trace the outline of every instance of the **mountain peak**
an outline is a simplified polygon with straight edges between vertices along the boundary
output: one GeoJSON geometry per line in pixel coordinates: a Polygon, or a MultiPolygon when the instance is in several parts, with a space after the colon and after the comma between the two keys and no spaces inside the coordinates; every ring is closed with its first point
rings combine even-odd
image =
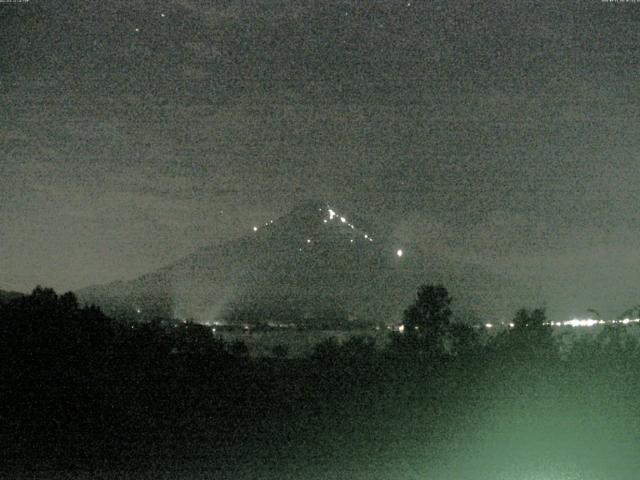
{"type": "Polygon", "coordinates": [[[371,235],[365,233],[360,227],[354,224],[352,216],[341,210],[330,203],[313,199],[298,203],[289,213],[283,216],[280,220],[288,224],[296,223],[299,225],[311,225],[332,224],[337,226],[341,226],[348,230],[351,230],[350,235],[363,237],[369,239],[371,235]]]}
{"type": "Polygon", "coordinates": [[[328,207],[327,203],[319,200],[311,199],[297,203],[290,211],[281,218],[283,220],[288,220],[301,221],[305,223],[310,221],[314,223],[322,219],[328,207]]]}
{"type": "Polygon", "coordinates": [[[302,201],[297,202],[293,207],[290,212],[291,213],[309,211],[318,211],[324,208],[328,208],[328,202],[315,198],[310,198],[302,201]]]}

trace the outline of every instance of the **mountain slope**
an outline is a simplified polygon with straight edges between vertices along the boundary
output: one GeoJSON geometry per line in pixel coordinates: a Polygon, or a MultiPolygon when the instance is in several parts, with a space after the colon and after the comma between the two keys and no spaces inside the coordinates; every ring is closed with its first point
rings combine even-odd
{"type": "MultiPolygon", "coordinates": [[[[396,257],[394,248],[386,239],[372,235],[349,217],[320,202],[308,202],[296,208],[289,214],[255,228],[240,239],[202,249],[164,268],[133,280],[84,289],[76,292],[82,302],[99,304],[107,313],[142,318],[158,315],[179,318],[192,317],[199,321],[262,321],[308,323],[314,325],[326,325],[336,321],[393,322],[400,320],[402,310],[412,299],[417,286],[421,283],[439,281],[456,290],[472,290],[475,282],[492,291],[494,285],[507,283],[484,273],[468,270],[466,275],[453,280],[447,273],[448,266],[427,254],[405,258],[396,257]]],[[[466,308],[476,309],[478,302],[458,302],[466,308]]]]}

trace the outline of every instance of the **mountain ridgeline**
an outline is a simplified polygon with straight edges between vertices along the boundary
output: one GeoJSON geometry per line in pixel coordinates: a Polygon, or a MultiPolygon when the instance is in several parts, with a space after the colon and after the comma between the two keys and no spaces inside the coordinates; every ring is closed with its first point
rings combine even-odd
{"type": "Polygon", "coordinates": [[[400,320],[403,308],[411,301],[415,286],[427,280],[447,282],[455,293],[467,289],[470,278],[475,288],[495,290],[496,282],[505,285],[506,281],[469,270],[464,279],[457,281],[441,273],[448,268],[429,255],[414,255],[410,258],[396,256],[396,247],[387,239],[369,231],[351,217],[322,202],[307,202],[295,208],[288,214],[254,227],[243,237],[218,245],[203,248],[161,269],[133,280],[86,288],[76,292],[81,303],[98,305],[108,314],[123,317],[146,319],[153,317],[192,318],[198,322],[249,323],[281,323],[321,327],[332,327],[355,323],[380,324],[400,320]]]}

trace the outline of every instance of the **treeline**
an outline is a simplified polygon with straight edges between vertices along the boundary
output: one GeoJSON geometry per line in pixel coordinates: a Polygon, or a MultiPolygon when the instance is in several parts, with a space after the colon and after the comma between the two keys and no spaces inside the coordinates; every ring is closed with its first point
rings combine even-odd
{"type": "Polygon", "coordinates": [[[136,325],[109,318],[96,307],[81,307],[72,293],[57,295],[53,290],[37,287],[31,294],[0,304],[0,421],[3,428],[2,446],[8,458],[20,462],[43,459],[72,468],[100,461],[109,463],[139,461],[152,455],[189,455],[204,444],[220,469],[233,469],[234,452],[244,452],[248,444],[275,457],[287,456],[282,448],[330,449],[359,434],[358,444],[345,450],[359,459],[399,429],[405,429],[400,445],[381,455],[401,454],[408,444],[430,443],[436,452],[445,440],[472,435],[484,416],[469,416],[468,410],[494,412],[501,401],[522,402],[525,408],[593,401],[598,402],[618,392],[628,398],[640,393],[640,379],[636,373],[640,360],[639,343],[624,325],[608,325],[597,335],[585,335],[570,341],[553,334],[542,309],[520,310],[513,319],[514,327],[487,338],[469,325],[452,322],[451,299],[443,285],[422,285],[403,315],[403,331],[394,333],[388,345],[381,347],[368,337],[353,337],[341,343],[334,339],[319,343],[307,358],[289,358],[283,346],[268,358],[251,358],[243,342],[226,343],[215,337],[209,327],[191,323],[165,325],[161,320],[136,325]],[[225,461],[217,454],[225,452],[225,461]]]}

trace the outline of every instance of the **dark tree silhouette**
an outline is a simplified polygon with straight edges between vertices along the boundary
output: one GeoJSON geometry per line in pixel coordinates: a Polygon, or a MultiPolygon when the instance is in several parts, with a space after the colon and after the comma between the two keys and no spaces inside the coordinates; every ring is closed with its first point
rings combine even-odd
{"type": "Polygon", "coordinates": [[[449,326],[452,313],[450,307],[451,299],[446,288],[441,285],[423,285],[419,287],[416,298],[413,304],[404,311],[404,319],[403,324],[406,332],[410,334],[415,334],[432,337],[438,337],[445,334],[449,326]]]}
{"type": "Polygon", "coordinates": [[[447,337],[448,343],[448,351],[451,355],[458,356],[478,356],[482,354],[482,348],[479,335],[477,331],[469,325],[461,323],[452,323],[449,328],[447,337]]]}
{"type": "Polygon", "coordinates": [[[450,307],[451,299],[446,288],[441,285],[421,285],[418,290],[414,303],[405,310],[403,324],[406,335],[415,339],[424,347],[428,348],[432,353],[442,353],[443,348],[442,340],[449,328],[452,313],[450,307]]]}
{"type": "Polygon", "coordinates": [[[546,313],[543,307],[531,310],[523,308],[516,312],[513,322],[514,326],[509,330],[497,335],[492,344],[494,348],[507,354],[515,361],[530,361],[534,359],[541,361],[556,360],[559,355],[558,347],[552,335],[552,327],[546,324],[546,313]]]}
{"type": "Polygon", "coordinates": [[[538,308],[531,310],[524,308],[517,311],[513,321],[515,329],[519,330],[524,329],[544,329],[544,323],[546,319],[546,314],[544,308],[538,308]]]}
{"type": "Polygon", "coordinates": [[[420,285],[415,300],[404,312],[403,325],[405,331],[401,334],[392,336],[391,349],[397,353],[412,356],[416,354],[429,357],[441,357],[445,352],[446,335],[449,331],[452,314],[450,307],[452,301],[446,288],[441,285],[420,285]]]}

